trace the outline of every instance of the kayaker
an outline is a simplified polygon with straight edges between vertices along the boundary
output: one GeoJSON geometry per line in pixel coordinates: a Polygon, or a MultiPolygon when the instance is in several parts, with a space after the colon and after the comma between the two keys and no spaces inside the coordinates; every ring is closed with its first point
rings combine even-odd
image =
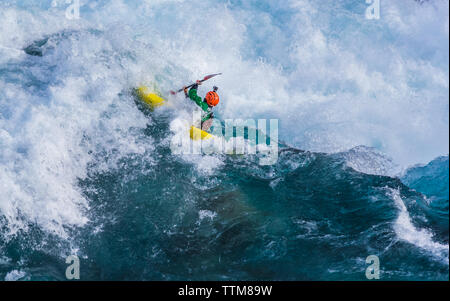
{"type": "Polygon", "coordinates": [[[201,81],[196,81],[196,83],[188,90],[187,86],[183,88],[186,98],[190,98],[193,101],[202,109],[201,128],[204,131],[208,131],[212,124],[214,116],[212,110],[219,102],[219,97],[217,93],[218,88],[215,86],[213,87],[213,91],[209,91],[206,95],[204,99],[197,95],[198,86],[201,85],[201,81]]]}

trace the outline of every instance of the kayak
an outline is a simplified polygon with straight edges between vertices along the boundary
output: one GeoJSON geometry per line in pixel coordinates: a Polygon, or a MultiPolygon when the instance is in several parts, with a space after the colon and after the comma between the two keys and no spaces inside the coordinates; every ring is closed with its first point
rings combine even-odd
{"type": "Polygon", "coordinates": [[[200,140],[207,140],[213,138],[214,136],[207,132],[193,126],[191,126],[190,131],[190,138],[195,141],[200,140]]]}
{"type": "MultiPolygon", "coordinates": [[[[141,100],[149,106],[151,110],[153,110],[158,107],[164,106],[169,103],[163,98],[160,95],[156,90],[157,89],[152,89],[146,86],[141,86],[136,89],[137,94],[141,100]]],[[[209,133],[191,125],[189,132],[190,132],[190,138],[195,141],[200,140],[206,140],[215,137],[209,133]]]]}
{"type": "Polygon", "coordinates": [[[162,98],[159,94],[152,89],[149,88],[145,86],[141,86],[137,88],[137,94],[143,102],[144,102],[153,110],[157,107],[163,106],[163,105],[167,103],[166,100],[162,98]]]}

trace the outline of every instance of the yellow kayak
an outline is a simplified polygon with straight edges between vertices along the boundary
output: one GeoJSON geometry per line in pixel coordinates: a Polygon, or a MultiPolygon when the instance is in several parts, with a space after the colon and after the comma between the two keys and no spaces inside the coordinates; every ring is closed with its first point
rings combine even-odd
{"type": "Polygon", "coordinates": [[[207,140],[213,138],[214,136],[207,132],[193,126],[191,126],[190,131],[190,138],[195,141],[200,140],[207,140]]]}
{"type": "MultiPolygon", "coordinates": [[[[137,94],[143,102],[144,102],[149,106],[151,110],[153,110],[158,107],[168,104],[166,100],[160,96],[158,92],[155,92],[156,89],[152,89],[146,86],[141,86],[136,89],[137,94]]],[[[205,131],[202,130],[191,125],[190,132],[190,138],[195,141],[200,140],[205,140],[213,138],[214,136],[205,131]]]]}
{"type": "Polygon", "coordinates": [[[137,88],[137,93],[141,100],[145,102],[152,110],[157,107],[162,106],[166,103],[166,100],[161,97],[158,93],[151,89],[145,86],[141,86],[137,88]]]}

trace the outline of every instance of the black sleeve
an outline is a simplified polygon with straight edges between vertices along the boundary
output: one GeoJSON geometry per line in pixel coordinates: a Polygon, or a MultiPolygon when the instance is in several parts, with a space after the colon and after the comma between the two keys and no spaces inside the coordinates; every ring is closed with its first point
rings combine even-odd
{"type": "Polygon", "coordinates": [[[198,84],[194,84],[190,89],[190,90],[195,89],[197,90],[198,88],[198,84]]]}

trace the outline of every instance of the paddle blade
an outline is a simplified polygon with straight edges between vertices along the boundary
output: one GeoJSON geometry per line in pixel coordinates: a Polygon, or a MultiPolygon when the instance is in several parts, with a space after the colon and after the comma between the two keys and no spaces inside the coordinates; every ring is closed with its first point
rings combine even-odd
{"type": "Polygon", "coordinates": [[[205,76],[203,80],[201,81],[205,81],[215,76],[220,75],[223,73],[219,73],[217,74],[213,74],[205,76]]]}
{"type": "MultiPolygon", "coordinates": [[[[205,76],[202,80],[199,81],[202,82],[203,82],[209,79],[218,75],[220,75],[223,73],[216,73],[218,74],[213,74],[205,76]]],[[[170,94],[173,95],[174,95],[179,92],[183,91],[183,88],[176,91],[170,91],[170,94]]],[[[188,88],[189,88],[196,84],[192,84],[188,86],[185,87],[188,88]]]]}

